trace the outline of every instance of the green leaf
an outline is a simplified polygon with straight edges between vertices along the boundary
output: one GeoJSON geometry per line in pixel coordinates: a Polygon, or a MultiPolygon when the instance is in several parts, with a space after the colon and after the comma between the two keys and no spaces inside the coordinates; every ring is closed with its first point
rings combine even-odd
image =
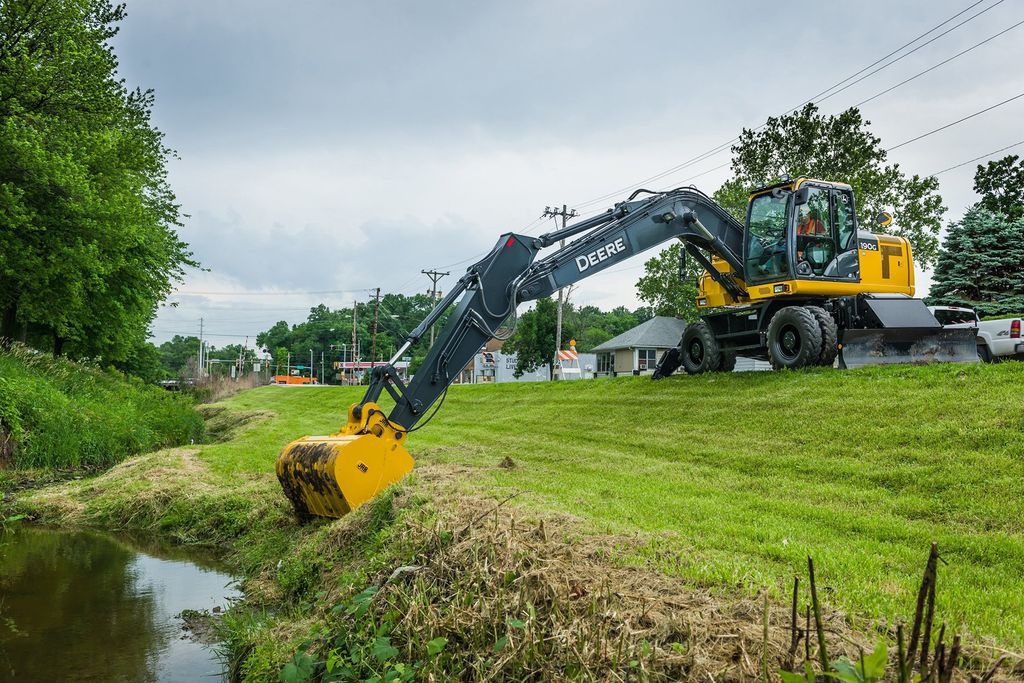
{"type": "Polygon", "coordinates": [[[500,652],[507,646],[509,639],[507,635],[503,636],[497,640],[492,650],[496,653],[500,652]]]}
{"type": "Polygon", "coordinates": [[[825,673],[828,677],[848,683],[862,683],[860,672],[858,667],[853,663],[846,659],[841,659],[832,663],[833,671],[825,673]]]}
{"type": "Polygon", "coordinates": [[[887,648],[884,640],[880,640],[877,645],[873,653],[864,657],[863,662],[863,673],[866,681],[870,682],[882,680],[885,674],[887,663],[887,648]]]}
{"type": "Polygon", "coordinates": [[[374,585],[363,590],[352,599],[346,608],[346,612],[358,619],[365,615],[369,608],[372,601],[378,590],[374,585]]]}
{"type": "Polygon", "coordinates": [[[444,649],[448,642],[447,638],[439,637],[428,642],[427,647],[428,656],[435,657],[444,649]]]}
{"type": "Polygon", "coordinates": [[[288,662],[282,670],[280,677],[284,683],[301,683],[311,679],[316,665],[316,660],[308,654],[300,651],[295,654],[290,662],[288,662]]]}
{"type": "Polygon", "coordinates": [[[293,662],[289,662],[284,667],[280,675],[280,680],[284,683],[298,683],[300,680],[297,666],[293,662]]]}
{"type": "Polygon", "coordinates": [[[525,629],[526,623],[519,619],[511,618],[506,620],[507,625],[512,628],[519,629],[525,629]]]}
{"type": "Polygon", "coordinates": [[[373,657],[375,657],[379,662],[383,663],[395,657],[399,654],[399,650],[392,646],[388,637],[379,637],[374,642],[371,652],[373,657]]]}
{"type": "Polygon", "coordinates": [[[783,683],[813,683],[813,678],[809,680],[804,675],[792,672],[788,672],[780,669],[780,675],[783,683]]]}

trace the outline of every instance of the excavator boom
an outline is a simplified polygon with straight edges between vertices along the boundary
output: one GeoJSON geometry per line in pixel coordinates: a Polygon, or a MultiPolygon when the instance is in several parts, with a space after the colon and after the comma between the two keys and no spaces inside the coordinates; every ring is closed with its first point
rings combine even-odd
{"type": "Polygon", "coordinates": [[[374,368],[363,400],[349,408],[347,424],[335,435],[306,437],[290,443],[278,458],[276,472],[285,492],[300,516],[341,517],[411,471],[414,462],[404,445],[406,438],[443,396],[451,382],[488,340],[498,336],[501,325],[514,317],[519,303],[541,298],[675,237],[710,251],[740,269],[744,227],[709,197],[692,187],[660,193],[637,191],[627,200],[601,214],[539,237],[506,232],[484,258],[473,264],[406,340],[390,362],[374,368]],[[412,380],[405,385],[393,366],[454,304],[455,308],[412,380]],[[541,250],[574,236],[572,243],[537,261],[541,250]],[[377,402],[386,390],[396,404],[386,416],[377,402]]]}

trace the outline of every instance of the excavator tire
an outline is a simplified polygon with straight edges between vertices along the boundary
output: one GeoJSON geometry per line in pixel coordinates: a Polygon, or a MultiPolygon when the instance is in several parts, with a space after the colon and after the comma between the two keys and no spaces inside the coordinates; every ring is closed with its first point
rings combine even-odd
{"type": "Polygon", "coordinates": [[[822,337],[822,345],[818,360],[818,365],[831,368],[838,354],[838,328],[834,319],[825,309],[817,306],[807,306],[818,322],[822,337]]]}
{"type": "Polygon", "coordinates": [[[698,320],[687,327],[682,336],[679,347],[681,364],[688,374],[694,375],[712,371],[719,368],[721,361],[721,354],[718,343],[708,323],[703,320],[698,320]]]}
{"type": "Polygon", "coordinates": [[[817,319],[807,306],[788,306],[781,309],[772,317],[767,330],[769,360],[774,369],[797,369],[817,365],[822,349],[822,333],[817,319]]]}
{"type": "Polygon", "coordinates": [[[734,351],[724,351],[720,351],[721,360],[716,370],[720,372],[732,372],[735,368],[737,356],[734,351]]]}

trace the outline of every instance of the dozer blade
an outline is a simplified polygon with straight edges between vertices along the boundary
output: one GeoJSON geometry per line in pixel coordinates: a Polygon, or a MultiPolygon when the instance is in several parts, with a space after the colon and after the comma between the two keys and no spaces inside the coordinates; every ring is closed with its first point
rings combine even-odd
{"type": "MultiPolygon", "coordinates": [[[[310,436],[299,439],[287,445],[278,458],[276,468],[278,479],[300,518],[311,516],[341,517],[371,499],[380,491],[408,474],[413,468],[414,460],[401,443],[404,434],[372,419],[353,422],[350,408],[350,422],[340,433],[329,436],[310,436]]],[[[374,415],[372,403],[366,405],[363,412],[374,415]]]]}
{"type": "Polygon", "coordinates": [[[840,368],[854,368],[871,365],[898,364],[924,364],[938,362],[972,363],[979,361],[974,330],[969,329],[917,328],[844,329],[840,346],[840,368]]]}

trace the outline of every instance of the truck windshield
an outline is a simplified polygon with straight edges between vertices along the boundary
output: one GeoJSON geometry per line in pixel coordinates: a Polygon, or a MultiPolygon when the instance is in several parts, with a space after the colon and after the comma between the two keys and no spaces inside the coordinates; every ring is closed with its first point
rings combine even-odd
{"type": "Polygon", "coordinates": [[[749,213],[749,227],[746,251],[746,281],[759,281],[779,278],[788,272],[786,256],[786,225],[790,194],[777,197],[767,194],[755,198],[751,203],[749,213]]]}

